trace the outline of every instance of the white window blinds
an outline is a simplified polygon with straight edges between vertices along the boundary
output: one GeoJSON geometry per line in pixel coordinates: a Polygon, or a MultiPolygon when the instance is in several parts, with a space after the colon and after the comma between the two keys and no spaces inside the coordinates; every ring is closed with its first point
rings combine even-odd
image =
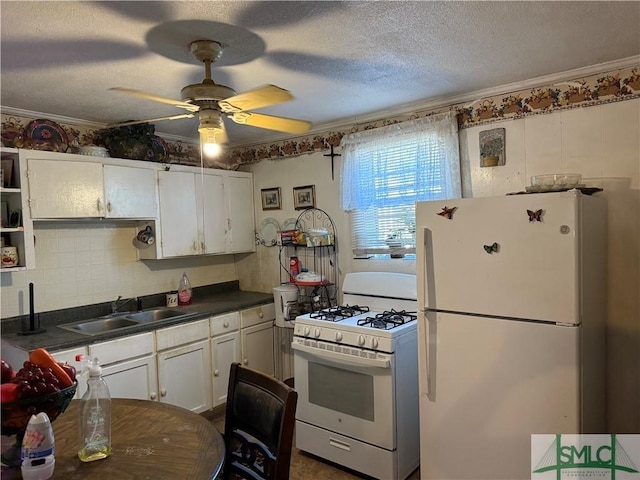
{"type": "Polygon", "coordinates": [[[343,137],[342,208],[352,213],[353,248],[356,255],[371,253],[413,252],[415,248],[415,219],[414,206],[416,201],[456,198],[461,196],[458,136],[457,121],[454,113],[449,112],[411,121],[356,133],[343,137]]]}

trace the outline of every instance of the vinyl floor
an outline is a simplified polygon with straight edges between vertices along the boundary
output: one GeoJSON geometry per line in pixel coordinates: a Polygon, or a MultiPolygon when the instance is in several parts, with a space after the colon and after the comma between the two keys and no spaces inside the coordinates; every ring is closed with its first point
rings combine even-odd
{"type": "MultiPolygon", "coordinates": [[[[350,470],[299,450],[294,447],[292,453],[292,457],[290,471],[290,480],[346,480],[369,479],[372,478],[350,470]]],[[[220,432],[224,432],[224,416],[211,419],[220,432]]],[[[410,475],[407,480],[420,480],[419,469],[410,475]]]]}

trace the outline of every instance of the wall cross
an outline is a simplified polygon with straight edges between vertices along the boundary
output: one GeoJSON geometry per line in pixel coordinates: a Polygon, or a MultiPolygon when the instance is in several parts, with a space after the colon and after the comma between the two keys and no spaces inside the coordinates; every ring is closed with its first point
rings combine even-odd
{"type": "Polygon", "coordinates": [[[330,153],[328,154],[324,154],[323,156],[332,158],[331,159],[331,175],[333,181],[334,179],[334,158],[339,156],[340,158],[341,154],[334,153],[334,147],[332,144],[330,147],[330,153]]]}

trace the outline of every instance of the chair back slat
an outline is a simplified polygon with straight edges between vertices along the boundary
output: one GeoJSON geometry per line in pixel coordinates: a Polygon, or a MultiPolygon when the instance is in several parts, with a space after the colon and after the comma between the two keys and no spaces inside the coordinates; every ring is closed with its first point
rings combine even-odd
{"type": "Polygon", "coordinates": [[[228,480],[244,479],[249,480],[287,480],[289,474],[297,398],[297,392],[277,379],[243,366],[237,363],[231,365],[225,420],[225,438],[226,448],[224,478],[228,480]]]}

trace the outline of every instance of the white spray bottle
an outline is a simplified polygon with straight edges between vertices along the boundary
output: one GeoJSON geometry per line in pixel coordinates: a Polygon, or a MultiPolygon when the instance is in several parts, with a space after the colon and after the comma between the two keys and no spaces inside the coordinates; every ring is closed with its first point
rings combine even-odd
{"type": "Polygon", "coordinates": [[[21,453],[22,461],[21,468],[22,478],[25,480],[47,480],[53,476],[55,464],[54,451],[55,451],[53,430],[48,416],[45,412],[41,412],[35,415],[32,415],[28,423],[23,439],[21,453]]]}

